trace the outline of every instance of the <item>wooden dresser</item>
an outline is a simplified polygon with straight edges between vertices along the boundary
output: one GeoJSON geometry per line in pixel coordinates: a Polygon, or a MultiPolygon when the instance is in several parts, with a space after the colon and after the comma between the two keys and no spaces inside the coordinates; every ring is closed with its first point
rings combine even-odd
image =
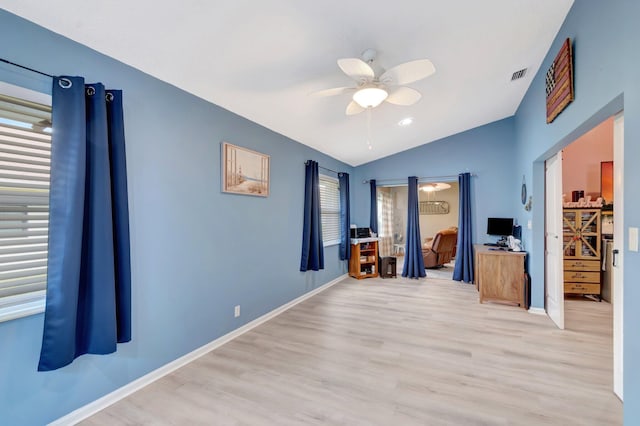
{"type": "Polygon", "coordinates": [[[526,252],[511,252],[492,247],[481,245],[475,245],[475,281],[479,294],[479,300],[482,304],[485,300],[516,304],[524,309],[528,309],[528,287],[526,283],[525,266],[526,252]]]}
{"type": "Polygon", "coordinates": [[[564,265],[564,294],[594,295],[601,301],[601,209],[587,209],[565,208],[563,212],[563,243],[564,265]]]}

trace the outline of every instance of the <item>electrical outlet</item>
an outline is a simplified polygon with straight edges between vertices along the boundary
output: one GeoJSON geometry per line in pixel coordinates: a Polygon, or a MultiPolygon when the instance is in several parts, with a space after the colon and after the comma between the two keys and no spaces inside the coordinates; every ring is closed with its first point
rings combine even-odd
{"type": "Polygon", "coordinates": [[[236,317],[236,318],[240,316],[240,305],[236,305],[234,309],[234,317],[236,317]]]}

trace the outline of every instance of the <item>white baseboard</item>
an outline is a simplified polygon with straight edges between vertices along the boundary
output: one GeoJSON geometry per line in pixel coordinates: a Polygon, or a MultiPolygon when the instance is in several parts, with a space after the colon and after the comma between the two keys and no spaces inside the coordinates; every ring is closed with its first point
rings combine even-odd
{"type": "Polygon", "coordinates": [[[91,416],[157,380],[230,341],[280,314],[294,306],[319,293],[347,278],[349,274],[345,274],[281,306],[197,349],[155,370],[76,410],[50,423],[51,426],[61,426],[74,425],[91,416]]]}
{"type": "Polygon", "coordinates": [[[547,315],[546,311],[544,308],[530,307],[528,310],[529,313],[539,315],[547,315]]]}

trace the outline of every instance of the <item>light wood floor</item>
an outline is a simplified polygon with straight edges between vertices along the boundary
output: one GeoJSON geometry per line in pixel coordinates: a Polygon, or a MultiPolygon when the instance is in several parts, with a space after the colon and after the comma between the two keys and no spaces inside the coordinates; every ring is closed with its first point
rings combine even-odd
{"type": "Polygon", "coordinates": [[[532,315],[518,308],[495,304],[479,304],[474,286],[440,279],[417,280],[395,279],[345,280],[86,420],[83,425],[197,425],[454,425],[622,425],[622,403],[612,394],[611,304],[579,300],[567,301],[567,330],[559,331],[546,316],[532,315]]]}

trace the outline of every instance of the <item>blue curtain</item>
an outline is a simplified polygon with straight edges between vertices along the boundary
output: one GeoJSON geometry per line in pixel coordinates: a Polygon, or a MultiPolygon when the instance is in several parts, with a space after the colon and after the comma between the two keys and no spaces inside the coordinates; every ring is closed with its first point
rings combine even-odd
{"type": "Polygon", "coordinates": [[[339,173],[338,175],[340,191],[340,260],[350,260],[350,224],[349,177],[349,173],[339,173]]]}
{"type": "Polygon", "coordinates": [[[459,175],[458,179],[459,183],[459,219],[458,228],[457,251],[454,271],[453,276],[453,280],[471,283],[474,281],[474,276],[472,232],[471,190],[471,177],[470,173],[464,173],[459,175]]]}
{"type": "Polygon", "coordinates": [[[300,271],[312,270],[317,271],[324,268],[324,259],[321,220],[321,212],[319,188],[319,178],[318,163],[314,161],[310,160],[305,163],[305,186],[304,209],[303,234],[300,271]]]}
{"type": "Polygon", "coordinates": [[[378,234],[377,199],[376,180],[371,178],[370,183],[370,230],[374,233],[378,234]]]}
{"type": "Polygon", "coordinates": [[[53,124],[51,170],[47,291],[42,346],[38,371],[54,370],[67,365],[82,354],[106,354],[116,351],[116,343],[131,341],[131,290],[127,188],[122,101],[122,91],[106,91],[101,83],[85,85],[82,77],[57,77],[53,79],[52,102],[52,118],[53,124]]]}
{"type": "Polygon", "coordinates": [[[405,253],[405,258],[402,275],[403,277],[414,278],[425,277],[426,275],[422,253],[421,241],[419,225],[418,185],[418,177],[408,177],[408,210],[405,253]]]}

